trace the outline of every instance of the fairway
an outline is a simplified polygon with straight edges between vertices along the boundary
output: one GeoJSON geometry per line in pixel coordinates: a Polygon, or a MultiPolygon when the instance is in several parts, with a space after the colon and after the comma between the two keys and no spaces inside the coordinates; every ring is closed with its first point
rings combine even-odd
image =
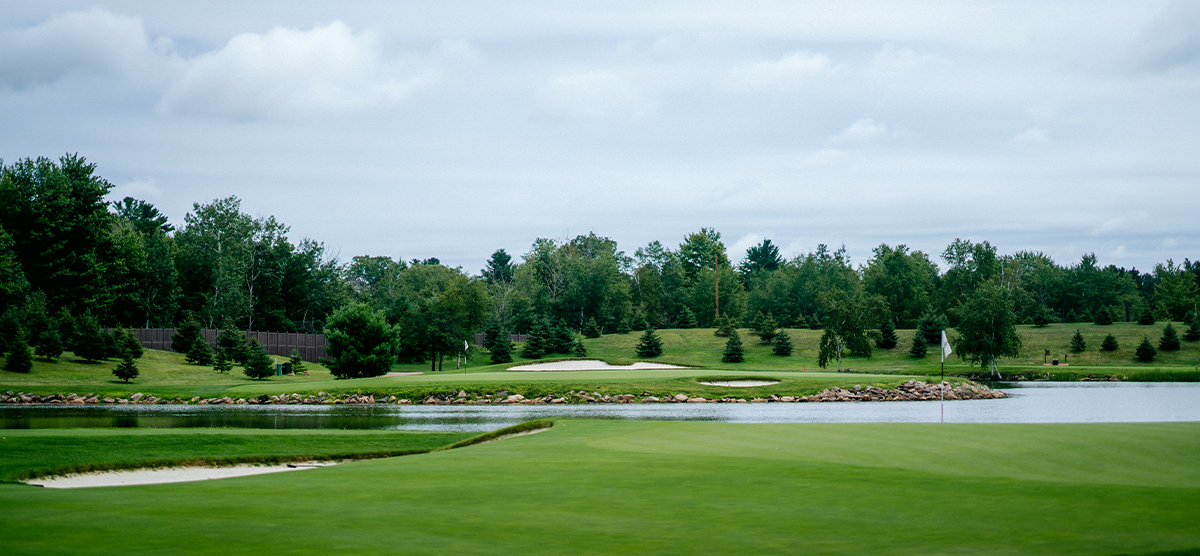
{"type": "Polygon", "coordinates": [[[0,485],[1,531],[6,554],[44,554],[48,552],[158,554],[304,554],[351,551],[375,554],[937,554],[1138,554],[1200,548],[1200,423],[1067,425],[729,424],[686,422],[564,421],[541,434],[428,454],[356,462],[298,473],[170,485],[53,491],[18,485],[0,485]]]}

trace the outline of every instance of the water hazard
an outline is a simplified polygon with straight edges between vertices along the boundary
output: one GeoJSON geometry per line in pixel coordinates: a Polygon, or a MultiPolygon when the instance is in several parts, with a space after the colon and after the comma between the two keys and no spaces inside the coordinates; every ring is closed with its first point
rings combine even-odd
{"type": "Polygon", "coordinates": [[[942,421],[961,423],[1055,423],[1200,421],[1200,383],[1007,383],[998,386],[1013,395],[1007,399],[935,402],[862,402],[739,404],[632,404],[480,406],[407,406],[391,405],[347,406],[312,406],[292,405],[248,406],[178,405],[0,406],[0,428],[144,427],[148,428],[207,427],[315,429],[379,429],[457,431],[487,431],[538,418],[572,418],[638,420],[679,420],[741,423],[934,422],[942,421]]]}

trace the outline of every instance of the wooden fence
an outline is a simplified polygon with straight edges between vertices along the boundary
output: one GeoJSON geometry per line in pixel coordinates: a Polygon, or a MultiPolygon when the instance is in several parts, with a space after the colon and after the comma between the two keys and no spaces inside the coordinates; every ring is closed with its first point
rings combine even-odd
{"type": "MultiPolygon", "coordinates": [[[[289,357],[292,350],[296,350],[304,361],[317,362],[325,356],[326,338],[321,334],[282,333],[268,332],[247,332],[246,335],[265,346],[268,354],[289,357]]],[[[167,351],[171,351],[171,338],[176,332],[176,328],[153,328],[149,329],[128,329],[145,348],[167,351]]],[[[205,329],[200,332],[210,346],[215,350],[217,337],[221,330],[205,329]]]]}
{"type": "MultiPolygon", "coordinates": [[[[510,334],[509,337],[511,342],[516,343],[521,343],[526,341],[529,335],[525,334],[510,334]]],[[[478,346],[482,346],[485,338],[485,334],[480,333],[475,335],[475,339],[474,344],[478,346]]]]}

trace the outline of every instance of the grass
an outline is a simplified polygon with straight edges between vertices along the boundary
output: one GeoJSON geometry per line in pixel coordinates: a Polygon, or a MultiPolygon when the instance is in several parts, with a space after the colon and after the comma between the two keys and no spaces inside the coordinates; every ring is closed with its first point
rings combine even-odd
{"type": "MultiPolygon", "coordinates": [[[[935,376],[941,371],[935,349],[927,359],[913,359],[906,352],[915,331],[899,330],[900,346],[890,350],[876,349],[872,358],[848,357],[843,364],[855,372],[889,376],[861,377],[817,371],[817,351],[821,330],[788,330],[797,351],[790,357],[780,357],[743,330],[746,362],[734,365],[720,361],[725,339],[714,336],[711,329],[659,330],[665,353],[653,361],[693,367],[687,371],[548,373],[508,372],[507,366],[540,361],[519,359],[510,365],[489,365],[485,355],[476,355],[461,369],[430,373],[427,364],[395,365],[395,371],[425,372],[419,376],[335,381],[326,367],[309,363],[310,375],[272,377],[259,381],[243,376],[239,367],[225,376],[208,368],[185,364],[182,354],[151,350],[139,361],[141,375],[127,385],[110,374],[115,361],[87,363],[68,356],[56,362],[37,360],[31,374],[0,373],[0,389],[44,394],[73,392],[113,395],[143,392],[166,398],[236,396],[299,392],[303,393],[334,392],[391,394],[412,399],[450,391],[497,392],[503,390],[528,396],[579,390],[607,393],[681,393],[709,397],[731,395],[809,394],[831,386],[874,385],[887,388],[912,376],[935,376]],[[695,377],[764,373],[783,379],[782,385],[760,389],[718,389],[696,385],[695,377]]],[[[1018,327],[1024,344],[1021,356],[1000,361],[1007,379],[1077,380],[1081,378],[1117,376],[1129,380],[1200,381],[1200,342],[1184,342],[1180,352],[1163,352],[1151,363],[1137,362],[1132,351],[1144,336],[1156,342],[1163,325],[1147,326],[1121,322],[1107,326],[1081,323],[1018,327]],[[1067,348],[1076,329],[1080,330],[1089,345],[1086,352],[1073,355],[1067,348]],[[1102,353],[1098,346],[1109,332],[1119,339],[1120,350],[1102,353]],[[1068,366],[1043,366],[1045,349],[1068,366]]],[[[638,333],[584,340],[591,357],[619,364],[633,362],[638,333]]],[[[970,376],[980,370],[952,356],[945,367],[949,376],[970,376]]]]}
{"type": "Polygon", "coordinates": [[[1057,425],[745,424],[568,420],[541,434],[423,455],[363,461],[303,472],[181,484],[58,491],[0,484],[0,533],[7,554],[79,553],[280,554],[344,553],[383,554],[936,554],[1111,554],[1187,553],[1200,547],[1200,466],[1200,423],[1057,425]]]}

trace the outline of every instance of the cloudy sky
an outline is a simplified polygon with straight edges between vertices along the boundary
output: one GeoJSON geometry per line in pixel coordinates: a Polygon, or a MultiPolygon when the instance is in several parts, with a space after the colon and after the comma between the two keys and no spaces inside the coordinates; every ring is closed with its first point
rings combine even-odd
{"type": "Polygon", "coordinates": [[[145,198],[180,224],[193,203],[237,194],[249,214],[274,216],[292,227],[292,237],[320,239],[343,260],[362,254],[439,259],[476,273],[495,248],[524,254],[536,237],[565,238],[591,231],[614,238],[629,253],[655,239],[672,246],[703,226],[719,230],[736,261],[750,244],[769,237],[789,256],[843,243],[859,265],[879,243],[902,244],[937,255],[956,237],[990,241],[1002,252],[1041,250],[1065,264],[1093,251],[1102,263],[1148,270],[1156,261],[1200,257],[1200,2],[843,2],[237,2],[7,1],[0,5],[0,157],[5,160],[79,152],[116,186],[113,196],[145,198]]]}

